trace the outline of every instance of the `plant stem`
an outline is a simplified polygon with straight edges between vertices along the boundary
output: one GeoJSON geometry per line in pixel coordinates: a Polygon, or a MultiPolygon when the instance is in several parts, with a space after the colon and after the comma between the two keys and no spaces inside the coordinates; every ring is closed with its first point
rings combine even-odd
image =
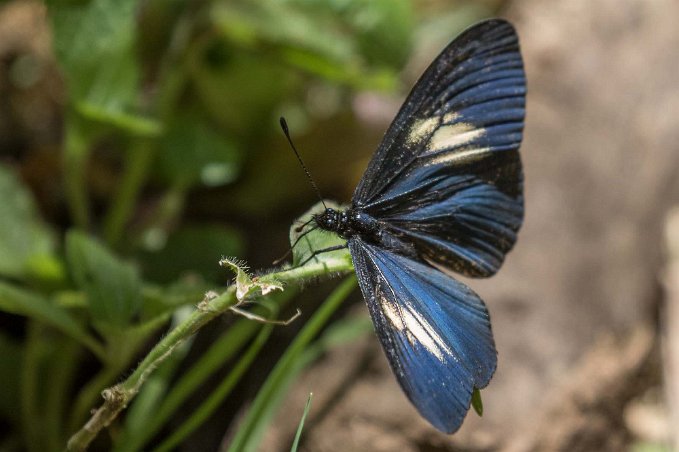
{"type": "Polygon", "coordinates": [[[177,183],[175,182],[163,195],[148,217],[147,221],[142,223],[138,229],[142,233],[136,238],[137,242],[141,239],[142,243],[145,239],[144,235],[150,232],[162,231],[165,235],[170,230],[171,226],[175,223],[182,213],[185,205],[188,188],[185,183],[177,183]]]}
{"type": "MultiPolygon", "coordinates": [[[[128,437],[123,437],[117,440],[115,452],[133,452],[139,450],[144,450],[145,443],[155,435],[169,419],[182,405],[217,369],[221,368],[223,363],[231,359],[262,327],[246,318],[242,318],[236,322],[216,340],[212,344],[208,350],[178,379],[173,383],[172,388],[162,395],[162,403],[154,407],[152,416],[146,415],[144,420],[138,419],[134,428],[138,430],[128,437]]],[[[263,301],[262,306],[255,307],[252,311],[258,314],[275,316],[281,307],[285,306],[291,297],[298,292],[292,287],[288,287],[285,292],[277,293],[263,301]]],[[[236,364],[227,378],[239,378],[236,364]]],[[[222,391],[222,399],[228,395],[228,391],[222,391]]],[[[130,425],[130,412],[126,420],[126,425],[130,425]]],[[[178,430],[175,430],[172,436],[174,437],[178,430]]],[[[151,382],[147,380],[146,387],[151,382]]],[[[131,430],[127,427],[125,433],[131,430]]],[[[218,392],[219,388],[212,393],[218,392]]],[[[155,373],[154,378],[159,375],[155,373]]]]}
{"type": "Polygon", "coordinates": [[[350,277],[338,285],[299,332],[268,376],[264,384],[260,390],[242,424],[239,428],[229,447],[228,451],[247,451],[256,450],[263,429],[274,412],[273,408],[279,405],[285,393],[284,389],[290,384],[293,379],[311,360],[304,359],[304,353],[311,342],[326,324],[332,315],[355,288],[356,281],[354,277],[350,277]]]}
{"type": "MultiPolygon", "coordinates": [[[[213,319],[221,315],[238,302],[236,295],[236,287],[232,284],[218,297],[207,300],[183,322],[156,344],[131,375],[123,382],[103,391],[104,403],[83,427],[70,438],[67,447],[69,451],[81,451],[86,449],[90,443],[104,427],[108,426],[135,396],[145,381],[160,364],[184,341],[213,319]]],[[[272,273],[262,277],[274,279],[282,283],[300,284],[303,280],[331,274],[347,272],[353,268],[348,255],[346,259],[334,259],[276,273],[272,273]]]]}
{"type": "MultiPolygon", "coordinates": [[[[159,145],[157,137],[149,138],[131,137],[136,141],[128,151],[126,159],[126,167],[120,188],[115,198],[104,222],[104,237],[107,243],[115,247],[121,239],[124,228],[131,215],[139,192],[142,187],[159,145]]],[[[168,51],[162,61],[160,76],[158,82],[158,94],[155,100],[153,111],[162,124],[166,126],[171,116],[177,110],[179,100],[187,81],[188,77],[184,59],[194,25],[193,15],[188,18],[181,20],[174,30],[168,51]]],[[[181,202],[176,204],[180,209],[184,204],[181,202]]]]}
{"type": "Polygon", "coordinates": [[[66,402],[72,388],[73,378],[83,350],[79,343],[69,338],[65,338],[57,344],[57,348],[49,360],[49,367],[46,374],[49,375],[49,390],[45,396],[44,413],[45,422],[46,450],[51,451],[61,451],[66,432],[64,422],[66,411],[66,402]]]}
{"type": "Polygon", "coordinates": [[[23,356],[20,393],[21,399],[22,415],[21,419],[25,445],[28,451],[33,452],[44,450],[44,438],[41,434],[42,420],[40,414],[41,410],[38,406],[40,365],[46,353],[45,344],[40,336],[41,327],[38,322],[28,322],[26,345],[23,356]]]}
{"type": "Polygon", "coordinates": [[[122,238],[122,233],[133,212],[138,194],[143,184],[155,154],[155,146],[148,138],[136,138],[135,142],[127,151],[125,171],[120,186],[104,221],[104,238],[110,246],[115,247],[122,238]]]}
{"type": "Polygon", "coordinates": [[[173,430],[172,434],[161,443],[153,452],[162,452],[175,450],[181,441],[193,432],[213,414],[220,404],[233,388],[254,361],[261,349],[265,344],[273,328],[273,324],[268,324],[263,327],[252,343],[234,366],[228,375],[210,395],[191,415],[179,428],[173,430]]]}
{"type": "Polygon", "coordinates": [[[76,113],[72,112],[66,116],[65,125],[63,174],[67,204],[76,226],[84,230],[89,228],[89,211],[87,194],[86,173],[87,159],[89,152],[89,137],[76,113]]]}
{"type": "Polygon", "coordinates": [[[70,411],[69,431],[73,431],[80,422],[84,419],[91,408],[92,404],[96,402],[97,396],[106,385],[111,384],[118,375],[123,369],[118,366],[112,367],[107,364],[102,369],[78,391],[78,395],[70,411]]]}

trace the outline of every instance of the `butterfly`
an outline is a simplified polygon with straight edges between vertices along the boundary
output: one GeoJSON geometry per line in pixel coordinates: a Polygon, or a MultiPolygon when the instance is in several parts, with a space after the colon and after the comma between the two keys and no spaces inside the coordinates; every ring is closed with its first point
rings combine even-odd
{"type": "Polygon", "coordinates": [[[347,210],[328,208],[311,218],[315,228],[333,232],[345,240],[379,340],[400,386],[421,415],[440,431],[452,433],[459,429],[469,409],[473,392],[487,386],[496,369],[497,357],[488,310],[477,294],[447,273],[455,272],[468,277],[489,277],[496,273],[514,244],[523,219],[523,175],[519,153],[525,114],[525,75],[516,32],[509,22],[497,18],[476,24],[462,33],[444,49],[418,80],[385,135],[354,192],[351,205],[347,210]]]}

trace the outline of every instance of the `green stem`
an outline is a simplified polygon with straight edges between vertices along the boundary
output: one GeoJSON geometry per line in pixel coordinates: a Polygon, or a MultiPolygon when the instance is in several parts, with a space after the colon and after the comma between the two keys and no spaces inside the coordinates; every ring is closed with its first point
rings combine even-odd
{"type": "Polygon", "coordinates": [[[76,226],[84,230],[88,229],[90,223],[86,179],[87,160],[89,155],[90,137],[86,132],[80,120],[75,112],[71,112],[66,116],[65,127],[63,174],[67,204],[76,226]]]}
{"type": "Polygon", "coordinates": [[[252,338],[257,332],[258,325],[243,318],[234,325],[212,344],[209,350],[175,383],[170,391],[162,396],[162,403],[154,409],[153,416],[143,420],[143,427],[133,426],[138,430],[126,438],[122,438],[114,451],[119,452],[131,452],[143,449],[143,445],[159,431],[168,419],[204,381],[226,361],[240,349],[242,344],[252,338]]]}
{"type": "Polygon", "coordinates": [[[183,211],[188,191],[188,187],[183,183],[174,183],[164,195],[158,206],[158,208],[153,218],[153,224],[149,227],[159,227],[165,229],[170,224],[174,222],[180,216],[183,211]]]}
{"type": "Polygon", "coordinates": [[[147,240],[145,235],[159,231],[166,234],[172,224],[179,218],[183,211],[187,195],[188,189],[184,183],[175,183],[165,192],[161,200],[154,208],[150,215],[148,215],[148,221],[141,225],[140,229],[142,233],[141,241],[147,240]]]}
{"type": "Polygon", "coordinates": [[[266,381],[260,390],[250,410],[229,447],[229,451],[253,450],[256,448],[251,441],[256,441],[261,438],[260,431],[262,427],[266,425],[267,417],[273,415],[273,410],[270,409],[272,400],[276,400],[282,393],[281,388],[285,387],[290,378],[303,368],[308,361],[299,359],[309,344],[326,324],[332,315],[355,287],[356,280],[353,276],[348,278],[335,289],[298,334],[268,376],[266,381]]]}
{"type": "Polygon", "coordinates": [[[50,367],[48,372],[49,378],[49,387],[45,399],[45,432],[48,451],[59,451],[63,449],[64,433],[64,423],[66,400],[69,395],[75,372],[82,350],[79,343],[69,338],[64,338],[58,346],[56,352],[50,358],[50,367]]]}
{"type": "Polygon", "coordinates": [[[108,364],[80,390],[71,410],[69,426],[69,432],[75,430],[77,426],[85,417],[96,401],[103,388],[110,384],[120,373],[124,367],[116,366],[113,367],[108,364]]]}
{"type": "Polygon", "coordinates": [[[125,171],[118,190],[104,221],[104,238],[110,246],[115,247],[121,240],[125,226],[132,216],[138,195],[145,181],[155,154],[155,147],[148,138],[136,138],[135,143],[127,150],[125,171]]]}
{"type": "Polygon", "coordinates": [[[120,331],[110,331],[105,333],[107,345],[105,353],[106,359],[102,361],[103,367],[98,374],[87,383],[80,391],[71,411],[71,417],[68,431],[74,431],[96,404],[102,390],[112,383],[124,370],[128,369],[139,347],[152,332],[167,321],[167,316],[162,314],[140,326],[128,328],[124,333],[120,331]]]}
{"type": "Polygon", "coordinates": [[[42,420],[38,406],[39,394],[39,384],[40,366],[45,350],[45,346],[42,340],[40,332],[41,326],[36,322],[29,322],[28,327],[25,351],[23,357],[21,381],[21,388],[22,428],[24,436],[24,443],[28,451],[37,452],[44,450],[44,445],[41,443],[44,438],[41,432],[42,420]]]}
{"type": "MultiPolygon", "coordinates": [[[[231,359],[260,329],[260,325],[245,318],[239,320],[217,340],[210,347],[192,367],[175,382],[171,390],[162,396],[162,403],[154,411],[153,416],[145,420],[141,426],[136,425],[139,431],[127,438],[122,438],[115,452],[130,452],[143,449],[144,444],[156,434],[168,420],[197,389],[227,361],[231,359]]],[[[258,315],[268,315],[275,316],[281,307],[285,306],[296,291],[291,287],[284,292],[275,294],[263,301],[268,309],[264,309],[265,306],[257,306],[252,312],[258,315]]],[[[220,394],[222,399],[228,395],[227,391],[220,394]]],[[[227,379],[233,378],[235,368],[227,379]]]]}
{"type": "Polygon", "coordinates": [[[266,342],[273,328],[273,324],[268,324],[263,327],[253,342],[226,377],[214,391],[210,394],[209,398],[196,409],[187,420],[156,448],[155,447],[154,452],[161,452],[173,450],[177,446],[189,435],[205,421],[219,407],[221,403],[244,374],[257,356],[259,352],[266,342]]]}
{"type": "MultiPolygon", "coordinates": [[[[180,344],[214,318],[220,316],[237,303],[236,286],[230,286],[219,296],[201,303],[201,308],[195,311],[185,320],[154,346],[132,374],[123,382],[103,391],[104,403],[81,429],[72,436],[68,443],[68,450],[75,451],[85,450],[89,444],[104,427],[108,426],[134,397],[146,380],[152,373],[180,344]]],[[[352,267],[350,259],[335,259],[323,262],[310,264],[302,267],[270,274],[265,276],[283,283],[300,283],[304,280],[321,276],[350,271],[352,267]]]]}
{"type": "MultiPolygon", "coordinates": [[[[114,246],[118,244],[122,237],[123,230],[131,215],[139,192],[142,187],[157,150],[158,145],[157,140],[137,139],[137,143],[128,150],[127,163],[121,186],[106,217],[104,224],[104,236],[107,243],[114,246]]],[[[158,83],[158,94],[155,100],[153,110],[164,126],[175,112],[188,78],[187,70],[184,60],[192,33],[194,22],[191,16],[180,21],[174,30],[169,50],[163,58],[158,83]]]]}
{"type": "MultiPolygon", "coordinates": [[[[175,375],[191,348],[194,338],[190,338],[181,344],[172,355],[160,365],[158,369],[147,381],[139,393],[127,414],[124,424],[115,439],[115,445],[111,451],[116,452],[132,452],[143,450],[144,443],[156,433],[152,429],[157,422],[160,412],[159,406],[166,401],[169,386],[175,379],[175,375]]],[[[183,321],[184,318],[192,312],[193,308],[187,305],[175,312],[170,330],[183,321]]]]}

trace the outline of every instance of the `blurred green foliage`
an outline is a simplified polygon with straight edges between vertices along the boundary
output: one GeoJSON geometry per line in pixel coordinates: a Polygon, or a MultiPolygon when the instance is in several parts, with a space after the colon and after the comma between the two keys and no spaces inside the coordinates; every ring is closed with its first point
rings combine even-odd
{"type": "Polygon", "coordinates": [[[50,257],[54,247],[54,238],[47,226],[39,216],[32,196],[9,169],[0,166],[0,197],[3,201],[0,205],[0,275],[11,278],[24,279],[30,276],[32,269],[39,272],[40,261],[50,257]]]}
{"type": "MultiPolygon", "coordinates": [[[[201,218],[183,219],[192,193],[236,186],[249,176],[247,168],[257,160],[271,166],[268,136],[276,132],[278,115],[291,113],[300,127],[309,129],[317,120],[307,98],[310,85],[326,96],[325,118],[346,111],[353,92],[368,90],[393,91],[400,87],[399,74],[416,42],[441,34],[448,41],[463,26],[489,12],[475,2],[456,2],[428,21],[415,18],[416,0],[45,0],[55,55],[65,88],[59,160],[58,206],[46,210],[67,212],[63,215],[42,217],[31,192],[10,164],[0,163],[0,320],[15,326],[0,332],[0,416],[12,429],[0,449],[39,451],[62,450],[69,436],[80,427],[99,400],[99,393],[133,368],[143,352],[166,329],[178,325],[210,289],[226,280],[216,262],[223,256],[245,253],[247,232],[235,225],[201,218]]],[[[231,392],[263,348],[272,327],[240,318],[218,336],[203,356],[185,364],[193,343],[185,341],[143,387],[127,418],[118,422],[109,441],[102,439],[95,447],[120,450],[146,449],[154,438],[158,444],[179,444],[195,431],[231,392]],[[227,383],[212,390],[194,413],[178,417],[183,427],[166,439],[168,422],[207,380],[227,367],[227,383]]],[[[257,443],[251,432],[265,429],[294,376],[325,349],[364,333],[370,327],[364,320],[342,324],[315,338],[350,288],[345,282],[301,333],[255,400],[261,419],[249,415],[238,436],[244,445],[257,443]]],[[[297,291],[290,287],[253,311],[274,318],[297,291]]],[[[316,234],[301,242],[293,258],[298,263],[315,248],[338,240],[334,236],[316,234]]],[[[230,212],[256,203],[256,192],[234,189],[222,208],[230,212]]],[[[267,180],[261,187],[280,186],[288,181],[267,180]]],[[[348,258],[342,250],[335,257],[348,258]]]]}

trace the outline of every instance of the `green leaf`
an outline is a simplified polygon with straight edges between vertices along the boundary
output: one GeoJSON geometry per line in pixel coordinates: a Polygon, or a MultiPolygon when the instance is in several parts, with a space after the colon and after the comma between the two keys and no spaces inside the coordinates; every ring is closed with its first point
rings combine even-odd
{"type": "Polygon", "coordinates": [[[472,395],[471,404],[476,413],[480,416],[484,415],[483,414],[483,405],[481,396],[480,391],[478,388],[474,388],[472,395]]]}
{"type": "Polygon", "coordinates": [[[151,284],[145,284],[142,292],[143,297],[142,309],[139,316],[141,324],[147,321],[152,321],[159,316],[169,313],[173,313],[176,309],[186,305],[195,305],[196,301],[202,299],[207,291],[214,288],[214,284],[209,284],[196,278],[180,278],[170,284],[162,286],[151,284]]]}
{"type": "Polygon", "coordinates": [[[410,53],[413,37],[414,19],[414,13],[411,0],[334,0],[329,3],[338,11],[342,11],[355,34],[361,54],[374,65],[382,65],[394,68],[399,68],[405,64],[410,53]]]}
{"type": "Polygon", "coordinates": [[[16,278],[24,278],[34,270],[40,270],[33,267],[39,260],[50,256],[53,248],[53,238],[46,226],[40,219],[32,196],[21,183],[14,173],[4,166],[0,166],[0,230],[0,275],[16,278]]]}
{"type": "Polygon", "coordinates": [[[296,452],[298,448],[299,442],[303,428],[305,420],[310,410],[313,393],[309,393],[309,394],[303,413],[302,417],[298,426],[294,440],[291,448],[291,452],[296,452]]]}
{"type": "Polygon", "coordinates": [[[74,380],[79,370],[80,359],[82,355],[82,347],[75,341],[66,337],[55,338],[47,332],[44,339],[52,344],[54,349],[45,360],[41,378],[42,382],[42,387],[46,389],[41,406],[41,417],[43,421],[43,427],[47,441],[47,445],[45,449],[54,451],[62,449],[66,441],[66,413],[70,413],[74,380]]]}
{"type": "Polygon", "coordinates": [[[134,267],[121,261],[102,245],[85,234],[77,231],[71,231],[66,238],[66,252],[68,265],[76,285],[87,294],[89,309],[94,320],[105,326],[116,328],[122,328],[128,325],[141,306],[142,299],[141,292],[141,281],[138,273],[134,267]]]}
{"type": "Polygon", "coordinates": [[[48,300],[36,294],[23,289],[20,289],[4,282],[0,282],[0,310],[14,314],[21,315],[37,320],[58,329],[87,346],[100,357],[104,355],[99,343],[89,336],[83,326],[79,323],[65,310],[48,300]]]}
{"type": "Polygon", "coordinates": [[[247,268],[244,264],[233,259],[224,258],[220,261],[220,265],[228,268],[236,274],[235,280],[236,290],[236,296],[239,302],[245,301],[253,295],[260,295],[264,296],[274,291],[283,291],[283,285],[274,279],[265,277],[254,279],[248,273],[247,268]]]}
{"type": "Polygon", "coordinates": [[[358,87],[389,88],[393,86],[395,78],[393,72],[390,80],[386,78],[383,69],[400,67],[405,61],[409,53],[412,34],[412,13],[409,0],[340,0],[321,2],[302,0],[282,1],[264,0],[256,3],[246,2],[217,2],[212,12],[212,19],[224,36],[237,46],[268,52],[275,49],[273,53],[287,63],[328,79],[350,83],[358,87]]]}
{"type": "Polygon", "coordinates": [[[77,1],[47,0],[48,12],[52,22],[55,50],[68,87],[69,96],[74,106],[84,117],[126,129],[132,133],[147,135],[158,135],[160,127],[153,119],[145,118],[134,112],[139,81],[139,70],[135,53],[136,25],[136,9],[139,3],[135,0],[81,0],[77,1]]]}
{"type": "Polygon", "coordinates": [[[2,385],[0,385],[0,416],[7,421],[12,423],[17,422],[20,409],[19,395],[20,391],[20,378],[23,350],[20,343],[0,333],[0,381],[2,381],[2,385]]]}
{"type": "Polygon", "coordinates": [[[273,59],[243,51],[222,40],[218,40],[204,44],[203,48],[191,54],[189,66],[192,86],[198,99],[209,114],[222,128],[240,134],[237,138],[241,140],[251,140],[253,131],[256,137],[260,138],[262,128],[268,126],[272,111],[282,102],[291,95],[291,88],[297,85],[291,71],[273,59]]]}
{"type": "MultiPolygon", "coordinates": [[[[325,207],[336,209],[341,209],[341,206],[331,201],[325,201],[325,206],[319,202],[297,219],[293,224],[290,230],[290,244],[294,245],[293,252],[293,264],[298,265],[308,259],[314,251],[318,251],[340,245],[346,244],[346,240],[343,239],[336,234],[318,229],[308,233],[305,233],[313,227],[313,221],[300,230],[299,227],[309,222],[314,214],[320,214],[324,212],[325,207]]],[[[321,262],[327,262],[335,260],[344,260],[351,259],[347,248],[342,250],[333,251],[318,254],[314,260],[321,262]]]]}
{"type": "Polygon", "coordinates": [[[180,111],[167,125],[167,130],[160,144],[159,170],[164,177],[176,184],[186,187],[198,184],[214,187],[224,185],[233,181],[239,173],[241,156],[234,142],[210,124],[205,117],[194,110],[180,111]]]}
{"type": "MultiPolygon", "coordinates": [[[[416,40],[421,48],[427,48],[434,52],[442,48],[446,45],[458,34],[471,25],[485,18],[491,18],[496,14],[496,10],[492,7],[490,3],[482,2],[466,1],[457,3],[456,5],[424,18],[417,26],[416,34],[417,36],[416,40]]],[[[420,59],[419,65],[425,65],[428,61],[421,60],[420,55],[415,55],[415,59],[420,59]]],[[[427,56],[422,56],[430,59],[432,55],[427,56]]]]}
{"type": "Polygon", "coordinates": [[[146,279],[161,283],[169,283],[188,273],[201,275],[206,281],[218,281],[223,273],[218,264],[221,257],[225,255],[239,255],[243,250],[243,238],[235,229],[216,224],[184,225],[175,232],[170,235],[164,247],[156,252],[145,252],[142,256],[143,273],[146,279]]]}
{"type": "Polygon", "coordinates": [[[333,348],[355,340],[359,338],[374,332],[374,325],[369,317],[363,315],[350,318],[338,320],[328,327],[321,338],[317,342],[318,346],[324,350],[333,348]]]}
{"type": "Polygon", "coordinates": [[[88,101],[84,101],[75,103],[76,110],[84,117],[90,120],[107,124],[126,131],[134,135],[149,137],[156,137],[162,134],[163,130],[162,124],[158,121],[152,118],[115,110],[112,107],[106,108],[88,101]]]}

